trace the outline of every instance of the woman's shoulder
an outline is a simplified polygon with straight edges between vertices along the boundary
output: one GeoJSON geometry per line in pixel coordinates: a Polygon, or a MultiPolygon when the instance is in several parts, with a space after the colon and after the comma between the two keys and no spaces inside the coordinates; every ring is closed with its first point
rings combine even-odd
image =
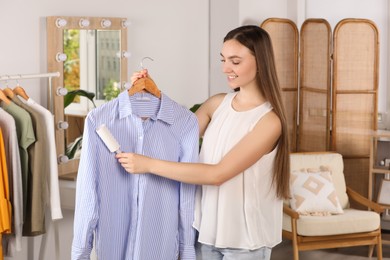
{"type": "Polygon", "coordinates": [[[214,95],[210,97],[205,101],[202,104],[196,112],[197,117],[199,122],[207,122],[206,126],[211,119],[214,114],[214,113],[223,101],[227,94],[225,93],[220,93],[214,95]]]}
{"type": "Polygon", "coordinates": [[[228,94],[226,93],[218,93],[220,94],[216,94],[208,98],[204,103],[204,107],[210,112],[212,112],[211,114],[217,109],[224,99],[228,94]]]}
{"type": "Polygon", "coordinates": [[[224,99],[233,94],[235,93],[219,93],[217,94],[216,94],[210,97],[205,101],[208,103],[210,103],[217,106],[217,107],[221,104],[224,99]]]}

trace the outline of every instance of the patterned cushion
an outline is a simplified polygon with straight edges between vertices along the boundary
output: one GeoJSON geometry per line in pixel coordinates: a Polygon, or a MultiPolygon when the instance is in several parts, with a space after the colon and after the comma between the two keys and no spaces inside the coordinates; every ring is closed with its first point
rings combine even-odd
{"type": "Polygon", "coordinates": [[[294,171],[291,173],[290,182],[291,197],[290,202],[291,207],[301,215],[317,215],[321,216],[333,214],[341,214],[343,211],[336,193],[332,178],[331,173],[326,167],[322,167],[319,169],[303,169],[299,171],[294,171]]]}

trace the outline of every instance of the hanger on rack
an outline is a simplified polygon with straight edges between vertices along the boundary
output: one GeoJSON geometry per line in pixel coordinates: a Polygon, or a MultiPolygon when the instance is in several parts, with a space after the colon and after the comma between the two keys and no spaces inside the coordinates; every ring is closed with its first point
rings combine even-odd
{"type": "Polygon", "coordinates": [[[0,100],[4,102],[4,103],[8,105],[12,102],[11,101],[5,94],[1,88],[0,91],[0,100]]]}
{"type": "Polygon", "coordinates": [[[13,89],[13,93],[21,97],[25,100],[27,101],[29,98],[29,97],[26,93],[24,89],[20,86],[18,80],[17,82],[17,86],[13,89]]]}
{"type": "MultiPolygon", "coordinates": [[[[3,89],[4,94],[10,99],[12,100],[13,96],[14,98],[14,94],[12,90],[12,89],[9,88],[8,84],[8,80],[6,80],[6,87],[7,88],[3,89]]],[[[9,80],[10,78],[10,76],[6,76],[8,77],[9,80]]]]}
{"type": "MultiPolygon", "coordinates": [[[[144,78],[141,78],[135,81],[132,86],[128,91],[129,95],[133,95],[136,93],[146,91],[150,93],[159,98],[161,97],[161,92],[158,88],[154,81],[148,75],[144,78]]],[[[147,58],[153,61],[153,59],[149,57],[144,57],[141,61],[141,68],[144,69],[143,62],[143,60],[147,58]]]]}
{"type": "Polygon", "coordinates": [[[12,89],[8,87],[3,90],[3,91],[6,96],[10,99],[12,99],[15,95],[12,90],[12,89]]]}

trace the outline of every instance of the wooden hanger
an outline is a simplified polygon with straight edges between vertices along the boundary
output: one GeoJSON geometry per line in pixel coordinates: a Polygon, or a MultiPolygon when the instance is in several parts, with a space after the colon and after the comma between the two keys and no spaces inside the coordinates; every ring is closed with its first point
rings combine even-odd
{"type": "MultiPolygon", "coordinates": [[[[141,78],[135,81],[132,86],[128,91],[129,96],[130,95],[134,95],[136,93],[146,91],[159,98],[161,98],[161,92],[153,80],[147,75],[145,78],[141,78]]],[[[154,60],[149,57],[144,57],[141,62],[141,68],[144,69],[143,64],[144,63],[142,63],[145,58],[151,59],[153,61],[154,60]]]]}
{"type": "Polygon", "coordinates": [[[5,104],[9,105],[11,102],[5,94],[1,88],[0,90],[0,100],[4,102],[5,104]]]}
{"type": "Polygon", "coordinates": [[[145,78],[141,78],[134,82],[133,86],[128,90],[129,95],[134,95],[134,94],[139,92],[146,91],[150,93],[159,98],[161,97],[161,92],[158,88],[157,86],[151,78],[147,77],[145,78]]]}
{"type": "Polygon", "coordinates": [[[12,90],[13,89],[11,89],[8,87],[3,90],[3,91],[6,96],[10,99],[12,99],[15,95],[12,90]]]}
{"type": "Polygon", "coordinates": [[[21,97],[27,101],[29,98],[29,97],[26,93],[24,89],[20,86],[16,86],[13,90],[13,93],[21,97]]]}

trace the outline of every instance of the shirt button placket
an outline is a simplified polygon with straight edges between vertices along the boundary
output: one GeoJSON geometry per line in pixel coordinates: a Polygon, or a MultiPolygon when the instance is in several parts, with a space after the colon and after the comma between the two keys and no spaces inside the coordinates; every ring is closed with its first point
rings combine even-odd
{"type": "Polygon", "coordinates": [[[141,121],[140,119],[137,123],[137,150],[136,152],[140,154],[143,154],[143,149],[144,135],[144,131],[143,126],[141,121]]]}
{"type": "MultiPolygon", "coordinates": [[[[133,201],[132,214],[133,218],[131,234],[131,239],[130,239],[132,255],[135,256],[138,254],[134,251],[136,246],[135,243],[139,220],[139,195],[142,188],[140,188],[140,179],[141,175],[134,175],[135,181],[135,186],[133,190],[133,196],[137,199],[133,201]]],[[[144,131],[141,119],[139,118],[135,119],[136,125],[136,140],[136,153],[143,154],[143,149],[144,131]]]]}

